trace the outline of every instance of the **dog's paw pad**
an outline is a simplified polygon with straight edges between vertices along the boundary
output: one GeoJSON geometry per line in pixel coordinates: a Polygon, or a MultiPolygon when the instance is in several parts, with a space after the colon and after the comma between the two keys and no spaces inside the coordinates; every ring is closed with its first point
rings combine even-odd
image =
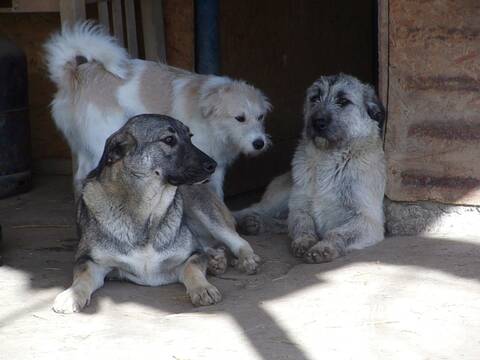
{"type": "Polygon", "coordinates": [[[292,241],[291,246],[292,252],[295,257],[304,257],[305,255],[318,241],[315,237],[307,236],[303,236],[301,237],[296,239],[292,241]]]}
{"type": "Polygon", "coordinates": [[[262,221],[259,215],[253,214],[249,214],[251,215],[247,215],[239,221],[239,232],[246,235],[257,235],[261,233],[262,233],[263,226],[262,225],[262,221]]]}
{"type": "Polygon", "coordinates": [[[308,263],[322,263],[329,262],[336,258],[340,256],[339,252],[333,244],[320,242],[307,251],[303,257],[304,261],[308,263]]]}
{"type": "Polygon", "coordinates": [[[206,306],[214,304],[220,302],[222,298],[222,296],[218,289],[210,284],[204,287],[200,287],[190,290],[188,294],[190,298],[193,305],[198,306],[206,306]]]}
{"type": "Polygon", "coordinates": [[[261,258],[257,255],[253,253],[248,255],[240,257],[237,262],[236,265],[239,269],[249,275],[257,273],[259,267],[261,262],[261,258]]]}
{"type": "Polygon", "coordinates": [[[71,289],[67,289],[58,295],[55,299],[52,309],[57,313],[61,313],[65,314],[78,312],[82,310],[82,308],[86,306],[88,302],[88,299],[82,297],[77,294],[71,289]]]}
{"type": "Polygon", "coordinates": [[[228,265],[227,257],[225,252],[223,249],[219,249],[213,254],[209,254],[209,256],[207,270],[210,274],[215,275],[219,275],[225,273],[226,270],[228,265]]]}

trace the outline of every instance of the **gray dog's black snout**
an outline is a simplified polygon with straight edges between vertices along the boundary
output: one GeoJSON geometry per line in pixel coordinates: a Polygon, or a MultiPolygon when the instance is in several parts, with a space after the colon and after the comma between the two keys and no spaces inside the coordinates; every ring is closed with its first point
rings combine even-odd
{"type": "Polygon", "coordinates": [[[330,120],[328,117],[321,117],[317,118],[314,118],[312,122],[313,128],[318,132],[322,132],[326,130],[331,121],[330,120]]]}
{"type": "Polygon", "coordinates": [[[206,161],[203,163],[203,167],[209,174],[213,174],[214,173],[217,166],[217,163],[215,161],[211,160],[212,161],[206,161]]]}
{"type": "Polygon", "coordinates": [[[265,143],[263,139],[257,139],[255,140],[254,140],[252,144],[255,149],[257,150],[261,150],[265,145],[265,143]]]}

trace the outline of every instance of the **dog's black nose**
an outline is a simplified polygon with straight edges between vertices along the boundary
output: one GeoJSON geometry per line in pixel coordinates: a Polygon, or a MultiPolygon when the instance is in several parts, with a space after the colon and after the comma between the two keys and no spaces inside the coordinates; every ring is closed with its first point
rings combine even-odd
{"type": "Polygon", "coordinates": [[[252,144],[253,144],[253,147],[257,150],[259,150],[263,148],[265,144],[264,140],[262,139],[257,139],[255,140],[254,140],[252,144]]]}
{"type": "Polygon", "coordinates": [[[330,123],[330,119],[326,117],[320,117],[322,118],[317,118],[313,119],[312,123],[313,127],[316,131],[321,132],[325,130],[328,126],[330,123]]]}
{"type": "Polygon", "coordinates": [[[204,162],[203,166],[206,171],[211,174],[214,173],[215,170],[217,165],[216,162],[212,161],[206,161],[208,162],[204,162]]]}

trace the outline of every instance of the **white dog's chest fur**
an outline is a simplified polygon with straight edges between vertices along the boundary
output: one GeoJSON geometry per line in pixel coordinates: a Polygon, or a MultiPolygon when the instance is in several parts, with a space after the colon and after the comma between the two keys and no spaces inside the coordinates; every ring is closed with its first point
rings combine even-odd
{"type": "Polygon", "coordinates": [[[318,232],[323,234],[326,230],[338,227],[348,220],[350,205],[362,203],[362,197],[374,199],[379,204],[369,204],[363,209],[369,217],[381,219],[382,213],[373,211],[369,213],[371,209],[380,208],[384,195],[374,196],[368,196],[369,187],[362,184],[362,177],[369,173],[368,179],[378,177],[378,193],[382,194],[383,189],[382,182],[384,178],[382,167],[383,163],[380,153],[376,162],[376,156],[358,154],[358,150],[353,157],[351,151],[346,150],[330,151],[320,151],[310,142],[302,142],[299,146],[293,160],[292,172],[294,181],[294,187],[300,188],[308,194],[311,201],[307,205],[307,211],[312,215],[318,232]]]}
{"type": "Polygon", "coordinates": [[[173,252],[165,251],[160,252],[154,249],[152,245],[149,244],[145,246],[131,251],[128,254],[114,253],[96,247],[92,254],[98,264],[117,270],[120,278],[124,278],[141,285],[156,286],[177,282],[178,278],[177,266],[181,264],[191,255],[192,249],[188,248],[182,249],[177,249],[173,252]]]}

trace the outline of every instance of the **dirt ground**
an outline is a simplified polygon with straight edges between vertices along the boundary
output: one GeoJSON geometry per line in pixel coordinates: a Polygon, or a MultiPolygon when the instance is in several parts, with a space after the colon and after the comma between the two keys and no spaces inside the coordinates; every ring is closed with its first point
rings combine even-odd
{"type": "Polygon", "coordinates": [[[388,238],[377,246],[350,254],[344,258],[328,264],[314,265],[302,264],[290,255],[288,238],[283,236],[253,237],[248,239],[265,261],[257,275],[248,276],[231,269],[225,274],[210,281],[223,292],[224,300],[215,306],[195,308],[190,304],[180,284],[154,288],[119,282],[109,282],[93,296],[91,304],[82,314],[58,315],[50,309],[55,295],[70,284],[76,237],[70,182],[68,177],[45,177],[37,179],[35,189],[30,193],[0,201],[0,222],[3,227],[3,264],[0,268],[0,359],[94,359],[102,357],[112,359],[150,358],[180,360],[213,359],[455,359],[480,359],[480,239],[478,235],[459,234],[439,237],[402,237],[388,238]]]}

